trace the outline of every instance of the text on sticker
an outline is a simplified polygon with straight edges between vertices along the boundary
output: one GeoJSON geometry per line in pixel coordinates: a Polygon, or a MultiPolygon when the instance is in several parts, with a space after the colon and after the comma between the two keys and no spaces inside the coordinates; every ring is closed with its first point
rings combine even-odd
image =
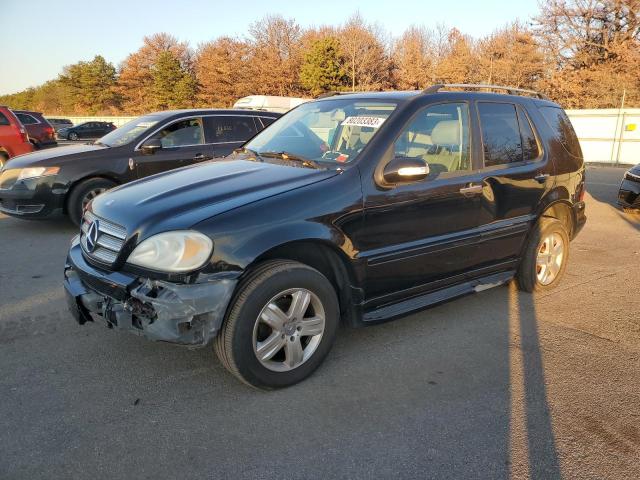
{"type": "Polygon", "coordinates": [[[356,126],[365,127],[378,128],[382,125],[386,118],[372,117],[358,116],[354,117],[350,116],[345,119],[341,124],[343,126],[356,126]]]}

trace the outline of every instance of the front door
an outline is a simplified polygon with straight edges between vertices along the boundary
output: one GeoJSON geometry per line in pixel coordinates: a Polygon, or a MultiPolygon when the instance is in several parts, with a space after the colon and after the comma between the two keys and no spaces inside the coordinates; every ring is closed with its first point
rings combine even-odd
{"type": "Polygon", "coordinates": [[[456,282],[472,264],[478,238],[477,231],[481,189],[477,172],[473,170],[469,104],[464,102],[430,105],[420,110],[408,123],[394,144],[394,156],[418,157],[427,161],[431,171],[428,178],[422,181],[387,189],[375,185],[365,189],[365,234],[363,238],[362,256],[366,259],[367,277],[365,288],[365,300],[368,308],[420,294],[456,282]]]}
{"type": "Polygon", "coordinates": [[[205,145],[202,118],[189,118],[172,122],[163,127],[144,142],[143,145],[150,142],[160,143],[161,147],[152,154],[144,154],[142,150],[136,150],[135,155],[136,172],[139,178],[185,166],[193,163],[213,158],[212,146],[205,145]]]}

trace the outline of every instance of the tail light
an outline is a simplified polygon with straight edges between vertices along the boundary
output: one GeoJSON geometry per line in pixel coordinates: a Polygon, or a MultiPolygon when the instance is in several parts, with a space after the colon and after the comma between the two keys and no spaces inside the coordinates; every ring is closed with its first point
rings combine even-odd
{"type": "Polygon", "coordinates": [[[579,202],[583,202],[584,200],[585,193],[586,189],[585,187],[585,183],[582,183],[579,188],[580,189],[578,199],[579,202]]]}
{"type": "Polygon", "coordinates": [[[53,128],[51,127],[46,127],[45,130],[46,134],[51,138],[53,138],[55,133],[53,128]]]}
{"type": "Polygon", "coordinates": [[[16,131],[16,132],[20,137],[23,142],[28,142],[29,140],[28,134],[23,126],[16,125],[14,124],[13,126],[16,131]]]}

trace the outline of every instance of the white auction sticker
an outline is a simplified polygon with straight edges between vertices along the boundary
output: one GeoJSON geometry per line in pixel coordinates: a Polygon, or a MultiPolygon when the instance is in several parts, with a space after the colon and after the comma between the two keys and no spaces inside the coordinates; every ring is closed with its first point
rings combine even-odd
{"type": "Polygon", "coordinates": [[[379,128],[384,122],[386,118],[373,117],[357,116],[353,117],[349,116],[340,124],[343,126],[357,126],[364,127],[379,128]]]}

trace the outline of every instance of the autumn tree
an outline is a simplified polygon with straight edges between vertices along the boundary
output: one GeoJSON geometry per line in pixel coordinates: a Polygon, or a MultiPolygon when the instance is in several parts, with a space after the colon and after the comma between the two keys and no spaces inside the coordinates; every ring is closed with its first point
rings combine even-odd
{"type": "Polygon", "coordinates": [[[346,73],[344,67],[344,59],[341,53],[340,44],[339,40],[335,37],[325,37],[316,40],[311,44],[304,58],[300,73],[300,80],[302,86],[315,96],[325,92],[338,90],[346,84],[347,80],[346,73]]]}
{"type": "Polygon", "coordinates": [[[423,27],[413,26],[406,30],[403,34],[395,43],[393,53],[393,59],[395,63],[395,79],[397,87],[401,89],[425,89],[431,82],[431,71],[433,67],[433,49],[431,35],[429,31],[423,27]]]}
{"type": "Polygon", "coordinates": [[[622,92],[626,90],[629,103],[640,104],[640,0],[550,0],[541,5],[541,12],[535,19],[538,38],[544,46],[552,65],[541,85],[550,95],[570,107],[604,108],[618,106],[622,92]]]}
{"type": "Polygon", "coordinates": [[[446,42],[442,48],[442,57],[435,68],[435,76],[434,80],[445,83],[475,83],[480,80],[477,69],[477,57],[474,47],[474,41],[468,36],[463,34],[458,30],[454,28],[447,33],[446,42]]]}
{"type": "Polygon", "coordinates": [[[249,48],[246,42],[228,37],[222,37],[213,41],[200,45],[196,54],[194,63],[196,77],[199,87],[198,99],[200,104],[213,107],[229,107],[239,98],[253,93],[247,70],[249,48]]]}
{"type": "Polygon", "coordinates": [[[137,51],[129,55],[121,64],[118,83],[118,90],[123,98],[123,110],[130,114],[140,114],[145,113],[154,108],[155,100],[151,94],[153,81],[152,69],[161,53],[169,51],[178,59],[182,68],[187,71],[191,71],[193,64],[191,50],[186,42],[180,42],[172,35],[165,33],[159,33],[144,38],[142,47],[137,51]]]}
{"type": "Polygon", "coordinates": [[[340,32],[342,50],[346,60],[346,70],[352,91],[361,90],[379,90],[390,85],[390,76],[391,64],[382,40],[383,34],[380,28],[366,23],[360,14],[357,13],[350,17],[340,32]]]}
{"type": "Polygon", "coordinates": [[[255,93],[273,95],[287,96],[300,94],[298,75],[302,61],[300,42],[302,31],[299,25],[293,19],[286,19],[280,16],[268,16],[259,21],[254,23],[249,28],[250,38],[248,42],[250,59],[248,66],[249,73],[253,81],[255,93]]]}
{"type": "Polygon", "coordinates": [[[544,56],[539,45],[531,32],[527,30],[518,23],[514,23],[496,31],[480,40],[476,47],[477,54],[478,80],[490,84],[496,84],[533,89],[544,73],[544,56]]]}

